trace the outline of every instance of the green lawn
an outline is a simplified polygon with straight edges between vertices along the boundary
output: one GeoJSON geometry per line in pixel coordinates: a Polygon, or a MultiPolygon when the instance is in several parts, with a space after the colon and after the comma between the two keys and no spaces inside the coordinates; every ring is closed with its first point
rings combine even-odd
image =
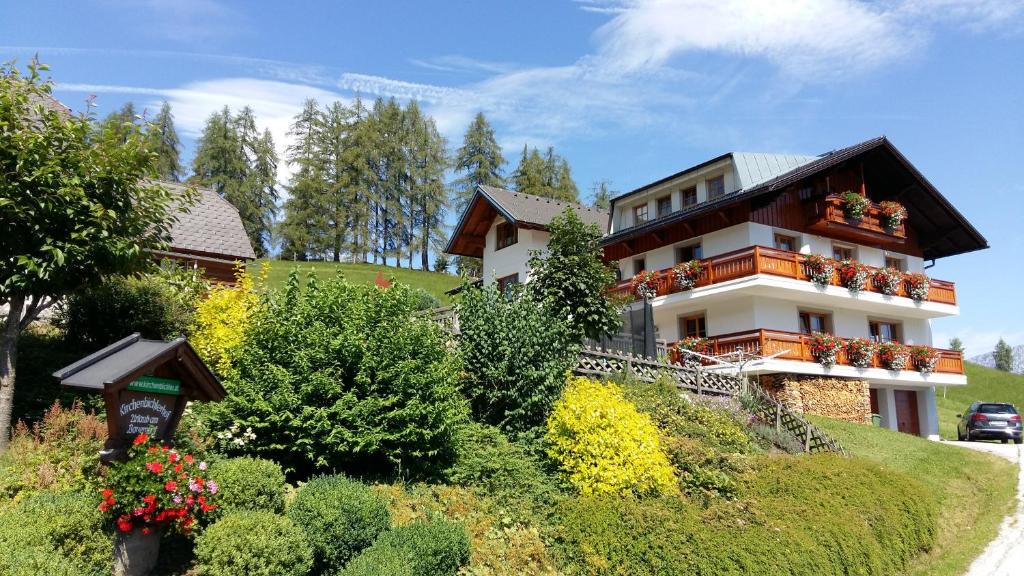
{"type": "Polygon", "coordinates": [[[908,572],[911,576],[957,576],[964,573],[971,562],[996,535],[1003,517],[1013,510],[1017,474],[1015,467],[1009,462],[994,456],[883,429],[837,421],[819,417],[812,417],[813,422],[836,437],[854,457],[865,458],[918,479],[937,495],[940,503],[939,524],[936,543],[932,550],[920,556],[908,572]]]}
{"type": "Polygon", "coordinates": [[[270,263],[268,282],[272,287],[280,287],[284,285],[290,272],[294,269],[298,269],[303,280],[311,270],[319,279],[332,277],[340,271],[350,282],[362,284],[372,284],[379,270],[387,278],[424,290],[434,295],[444,304],[450,303],[450,298],[444,292],[461,284],[461,279],[457,276],[436,272],[428,272],[380,265],[324,262],[302,262],[258,260],[249,268],[253,275],[258,276],[260,267],[270,263]]]}
{"type": "Polygon", "coordinates": [[[968,380],[968,386],[944,387],[936,388],[940,435],[945,439],[956,439],[956,415],[965,411],[973,401],[1010,402],[1024,410],[1024,376],[1000,371],[970,363],[965,363],[968,380]]]}

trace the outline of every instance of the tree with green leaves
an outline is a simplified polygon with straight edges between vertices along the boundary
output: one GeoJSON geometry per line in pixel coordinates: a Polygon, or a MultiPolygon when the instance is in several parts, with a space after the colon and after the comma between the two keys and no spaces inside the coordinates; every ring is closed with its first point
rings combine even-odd
{"type": "Polygon", "coordinates": [[[119,141],[124,142],[128,139],[131,134],[138,130],[141,124],[141,117],[137,114],[133,102],[129,101],[122,105],[122,107],[110,113],[100,122],[96,125],[95,130],[97,133],[108,132],[114,133],[119,141]]]}
{"type": "Polygon", "coordinates": [[[184,169],[180,160],[180,150],[181,144],[174,125],[174,120],[170,104],[165,100],[146,133],[150,148],[157,156],[157,174],[160,179],[175,182],[181,181],[184,174],[184,169]]]}
{"type": "Polygon", "coordinates": [[[286,160],[294,169],[288,184],[289,197],[284,204],[284,217],[277,227],[281,240],[281,258],[303,260],[322,249],[319,241],[324,230],[320,180],[323,169],[318,148],[324,119],[314,99],[306,99],[302,110],[296,115],[288,133],[295,141],[286,149],[286,160]]]}
{"type": "Polygon", "coordinates": [[[549,147],[543,156],[536,148],[530,149],[524,145],[520,161],[512,177],[512,182],[516,191],[529,194],[567,202],[578,202],[578,188],[571,176],[571,169],[567,161],[555,152],[553,147],[549,147]]]}
{"type": "Polygon", "coordinates": [[[454,160],[454,171],[463,174],[452,183],[456,198],[456,210],[460,213],[464,211],[477,186],[484,185],[499,187],[505,187],[504,166],[506,161],[496,140],[495,132],[482,112],[478,112],[465,132],[462,145],[456,152],[454,160]]]}
{"type": "Polygon", "coordinates": [[[8,446],[14,394],[18,343],[21,332],[42,312],[62,297],[112,274],[130,272],[148,263],[147,250],[165,247],[174,217],[171,208],[179,197],[153,180],[156,176],[156,155],[148,149],[145,135],[135,123],[105,122],[98,131],[90,114],[73,116],[51,105],[52,82],[39,76],[46,67],[32,60],[25,74],[11,64],[0,67],[0,124],[5,130],[0,142],[0,222],[0,303],[7,309],[0,337],[0,453],[8,446]]]}
{"type": "Polygon", "coordinates": [[[413,101],[408,104],[405,111],[409,128],[407,146],[410,187],[409,191],[411,211],[409,239],[416,244],[409,246],[409,267],[412,268],[412,256],[415,248],[420,252],[420,269],[429,271],[429,256],[432,250],[440,249],[447,240],[444,217],[448,204],[447,191],[444,181],[444,175],[448,162],[445,139],[439,132],[433,119],[421,113],[417,103],[413,101]]]}
{"type": "Polygon", "coordinates": [[[595,183],[592,190],[591,206],[598,209],[607,211],[610,210],[611,199],[612,193],[609,188],[608,181],[602,180],[595,183]]]}
{"type": "Polygon", "coordinates": [[[949,344],[950,349],[954,351],[964,353],[964,347],[962,341],[958,337],[954,337],[950,339],[949,344]]]}
{"type": "Polygon", "coordinates": [[[994,348],[993,357],[996,369],[1007,372],[1013,371],[1014,359],[1014,351],[1001,337],[994,348]]]}
{"type": "Polygon", "coordinates": [[[532,251],[529,262],[531,277],[528,287],[537,302],[550,302],[554,310],[581,338],[585,336],[594,339],[616,332],[621,324],[619,307],[608,297],[608,291],[616,282],[615,268],[604,262],[600,242],[602,234],[597,225],[584,223],[575,210],[567,208],[562,214],[552,219],[549,225],[550,236],[546,250],[532,251]]]}

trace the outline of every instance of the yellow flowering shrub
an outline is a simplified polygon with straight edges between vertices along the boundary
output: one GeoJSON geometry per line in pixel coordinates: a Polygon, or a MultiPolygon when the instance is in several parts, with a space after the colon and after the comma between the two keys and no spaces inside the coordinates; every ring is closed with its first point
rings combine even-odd
{"type": "Polygon", "coordinates": [[[248,320],[259,304],[259,297],[255,291],[253,278],[240,266],[236,273],[236,286],[219,285],[211,289],[206,296],[197,302],[193,329],[190,343],[207,363],[213,366],[218,374],[224,375],[230,367],[230,351],[241,344],[248,320]]]}
{"type": "Polygon", "coordinates": [[[676,474],[661,444],[659,431],[649,416],[641,412],[626,399],[621,388],[613,383],[604,384],[585,377],[570,377],[560,399],[556,402],[548,420],[546,437],[549,443],[549,455],[560,464],[569,481],[583,494],[600,494],[605,493],[642,495],[672,493],[678,491],[676,474]]]}

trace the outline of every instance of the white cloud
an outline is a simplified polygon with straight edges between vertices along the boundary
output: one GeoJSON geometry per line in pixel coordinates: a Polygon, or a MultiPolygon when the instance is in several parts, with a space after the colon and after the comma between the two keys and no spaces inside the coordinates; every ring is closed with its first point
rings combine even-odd
{"type": "Polygon", "coordinates": [[[145,23],[142,30],[168,39],[185,43],[222,39],[239,33],[248,28],[248,20],[244,13],[216,0],[106,0],[105,4],[110,7],[112,16],[130,19],[137,27],[140,23],[145,23]]]}

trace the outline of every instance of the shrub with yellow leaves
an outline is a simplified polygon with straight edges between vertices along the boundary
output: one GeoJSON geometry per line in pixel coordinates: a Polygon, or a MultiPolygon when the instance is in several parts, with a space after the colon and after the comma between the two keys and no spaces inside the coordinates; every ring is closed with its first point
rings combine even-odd
{"type": "MultiPolygon", "coordinates": [[[[211,288],[206,297],[197,302],[193,329],[190,342],[202,358],[213,367],[219,375],[224,375],[230,369],[230,352],[241,344],[249,318],[259,305],[259,297],[255,291],[253,279],[240,264],[236,271],[236,287],[222,285],[211,288]]],[[[261,275],[265,275],[267,266],[263,266],[261,275]]]]}
{"type": "Polygon", "coordinates": [[[671,493],[678,491],[676,474],[661,444],[659,431],[650,418],[625,398],[622,388],[613,383],[601,383],[585,377],[569,377],[561,398],[556,402],[547,422],[548,453],[561,467],[570,483],[583,494],[629,494],[638,496],[671,493]]]}

